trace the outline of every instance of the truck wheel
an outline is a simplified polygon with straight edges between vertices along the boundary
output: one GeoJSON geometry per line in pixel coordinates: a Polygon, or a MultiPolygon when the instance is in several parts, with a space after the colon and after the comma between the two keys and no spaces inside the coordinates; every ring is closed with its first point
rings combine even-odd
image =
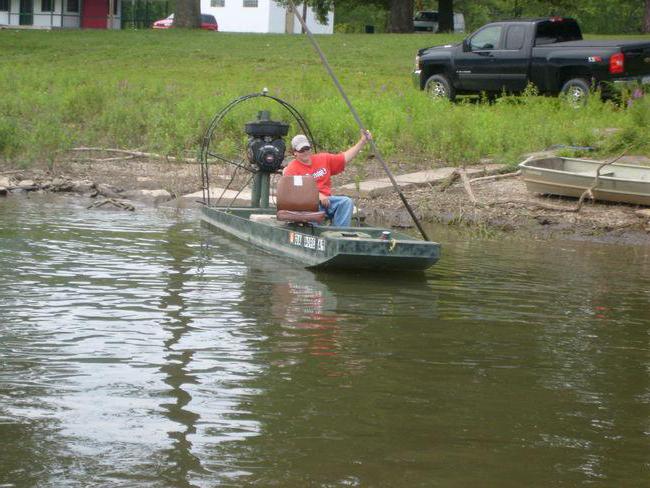
{"type": "Polygon", "coordinates": [[[455,90],[446,76],[442,75],[433,75],[427,79],[424,89],[427,94],[433,98],[445,98],[453,101],[455,98],[455,90]]]}
{"type": "Polygon", "coordinates": [[[590,92],[590,86],[587,80],[580,78],[575,78],[567,81],[563,86],[560,93],[567,101],[572,106],[578,108],[584,106],[587,102],[590,92]]]}

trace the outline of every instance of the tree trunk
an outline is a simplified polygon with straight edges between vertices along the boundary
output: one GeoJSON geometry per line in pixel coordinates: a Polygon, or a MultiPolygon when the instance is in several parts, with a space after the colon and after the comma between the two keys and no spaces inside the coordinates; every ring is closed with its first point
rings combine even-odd
{"type": "Polygon", "coordinates": [[[454,28],[453,15],[453,0],[438,0],[438,32],[453,32],[454,28]]]}
{"type": "Polygon", "coordinates": [[[408,33],[413,32],[413,0],[390,0],[390,20],[389,31],[395,33],[408,33]]]}
{"type": "Polygon", "coordinates": [[[643,28],[643,32],[646,33],[650,33],[650,0],[646,0],[645,3],[645,11],[643,28]]]}
{"type": "MultiPolygon", "coordinates": [[[[305,0],[303,4],[302,15],[303,18],[305,22],[306,25],[307,21],[307,1],[305,0]]],[[[304,25],[301,30],[302,34],[305,34],[306,32],[304,25]]]]}
{"type": "Polygon", "coordinates": [[[173,27],[190,28],[200,28],[200,0],[177,0],[174,15],[173,27]]]}

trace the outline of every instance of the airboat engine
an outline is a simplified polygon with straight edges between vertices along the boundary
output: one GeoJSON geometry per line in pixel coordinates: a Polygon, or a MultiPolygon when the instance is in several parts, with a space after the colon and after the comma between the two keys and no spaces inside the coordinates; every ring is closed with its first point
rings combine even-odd
{"type": "Polygon", "coordinates": [[[270,173],[278,171],[282,166],[286,149],[286,144],[282,138],[287,135],[289,128],[288,124],[270,120],[270,111],[260,111],[258,114],[258,120],[245,124],[245,131],[249,138],[247,149],[247,156],[251,164],[255,165],[261,172],[270,173]]]}

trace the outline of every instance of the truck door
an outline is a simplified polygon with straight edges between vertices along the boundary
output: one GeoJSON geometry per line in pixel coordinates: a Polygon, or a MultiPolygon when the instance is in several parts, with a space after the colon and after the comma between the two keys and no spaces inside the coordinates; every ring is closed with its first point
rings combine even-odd
{"type": "Polygon", "coordinates": [[[455,73],[457,81],[457,88],[461,90],[478,91],[499,91],[501,84],[494,54],[501,48],[504,26],[499,24],[492,24],[478,31],[472,36],[464,41],[462,50],[455,55],[455,73]]]}
{"type": "Polygon", "coordinates": [[[532,39],[526,42],[526,35],[528,31],[525,24],[515,24],[506,26],[502,49],[493,52],[494,62],[494,69],[501,80],[499,90],[504,90],[507,92],[520,92],[524,90],[528,82],[529,76],[530,52],[529,45],[532,45],[532,39]]]}

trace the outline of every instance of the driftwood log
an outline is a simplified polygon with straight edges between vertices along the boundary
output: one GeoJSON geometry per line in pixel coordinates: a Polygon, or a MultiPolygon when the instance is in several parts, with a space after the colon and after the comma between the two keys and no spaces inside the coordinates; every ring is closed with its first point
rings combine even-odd
{"type": "Polygon", "coordinates": [[[192,164],[196,164],[198,161],[194,158],[177,158],[169,156],[160,155],[160,154],[129,150],[113,148],[87,147],[77,147],[70,150],[76,152],[110,152],[127,155],[133,158],[138,157],[153,159],[164,160],[174,162],[180,162],[192,164]]]}
{"type": "Polygon", "coordinates": [[[510,178],[518,176],[522,173],[519,170],[518,171],[510,173],[493,175],[469,179],[469,182],[472,183],[493,180],[498,180],[510,178]]]}
{"type": "Polygon", "coordinates": [[[99,200],[94,202],[86,208],[89,209],[98,208],[107,205],[111,205],[124,210],[130,211],[134,211],[135,207],[130,203],[112,198],[104,198],[106,199],[99,200]]]}

